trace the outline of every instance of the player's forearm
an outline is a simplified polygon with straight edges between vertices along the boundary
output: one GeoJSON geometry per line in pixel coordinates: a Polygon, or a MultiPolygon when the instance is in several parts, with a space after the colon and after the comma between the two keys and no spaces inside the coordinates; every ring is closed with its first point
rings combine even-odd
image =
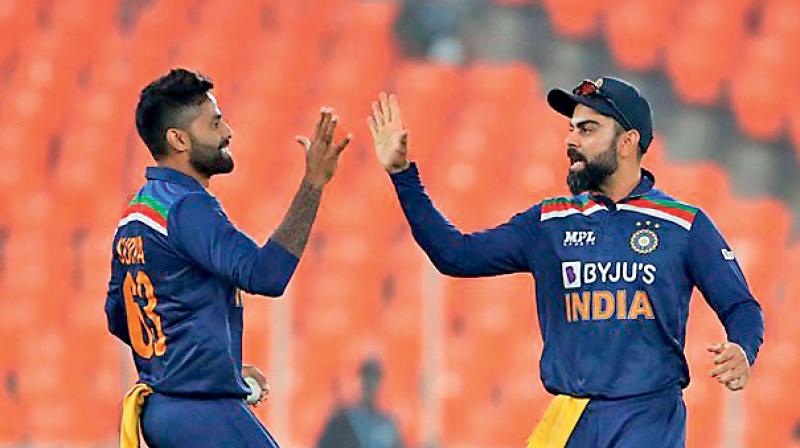
{"type": "Polygon", "coordinates": [[[467,237],[448,221],[435,207],[420,183],[416,166],[412,165],[409,169],[391,176],[397,192],[400,203],[411,229],[415,240],[427,255],[440,273],[447,275],[461,277],[477,276],[483,274],[481,259],[482,253],[478,253],[468,256],[467,252],[468,244],[467,237]]]}
{"type": "Polygon", "coordinates": [[[307,244],[310,234],[321,200],[322,188],[313,185],[304,180],[295,196],[283,221],[273,234],[271,240],[279,244],[296,257],[300,258],[307,244]]]}

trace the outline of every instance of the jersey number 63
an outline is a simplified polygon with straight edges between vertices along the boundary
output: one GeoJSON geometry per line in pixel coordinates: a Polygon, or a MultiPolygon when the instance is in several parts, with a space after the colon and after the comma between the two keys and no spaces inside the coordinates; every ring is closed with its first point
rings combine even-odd
{"type": "Polygon", "coordinates": [[[144,271],[138,271],[134,276],[130,271],[126,275],[123,285],[123,293],[127,318],[128,330],[132,347],[139,356],[149,360],[153,355],[160,356],[166,352],[166,339],[162,330],[161,318],[155,311],[158,300],[155,294],[154,288],[150,279],[144,271]],[[137,297],[147,301],[143,308],[135,301],[137,297]]]}

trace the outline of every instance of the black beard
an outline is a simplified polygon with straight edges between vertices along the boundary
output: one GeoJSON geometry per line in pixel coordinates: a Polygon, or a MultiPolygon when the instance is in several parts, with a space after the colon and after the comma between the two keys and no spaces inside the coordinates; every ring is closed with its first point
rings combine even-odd
{"type": "Polygon", "coordinates": [[[228,141],[224,141],[220,144],[216,146],[203,144],[190,137],[192,141],[192,148],[189,155],[189,162],[196,171],[202,175],[209,178],[214,175],[230,173],[234,167],[234,161],[230,155],[221,151],[221,147],[227,146],[228,141]]]}
{"type": "MultiPolygon", "coordinates": [[[[615,173],[618,168],[616,145],[616,138],[605,152],[599,154],[592,162],[584,158],[585,168],[576,172],[569,171],[567,178],[567,184],[572,194],[576,195],[586,191],[599,191],[600,187],[604,180],[615,173]]],[[[569,148],[568,154],[576,150],[569,148]]]]}

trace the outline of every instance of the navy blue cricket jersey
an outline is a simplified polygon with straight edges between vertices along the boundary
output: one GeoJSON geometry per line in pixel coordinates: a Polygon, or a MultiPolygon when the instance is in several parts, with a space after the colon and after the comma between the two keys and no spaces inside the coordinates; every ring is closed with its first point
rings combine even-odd
{"type": "Polygon", "coordinates": [[[114,240],[112,270],[105,307],[110,331],[130,347],[141,382],[150,385],[156,392],[173,395],[205,397],[244,397],[250,392],[241,375],[243,311],[240,291],[276,297],[283,293],[299,260],[277,243],[269,241],[262,247],[232,225],[216,199],[194,178],[169,168],[151,167],[146,172],[147,182],[131,201],[120,222],[114,240]]]}
{"type": "Polygon", "coordinates": [[[641,181],[628,197],[616,203],[598,192],[548,199],[511,218],[507,223],[486,231],[464,234],[448,222],[436,209],[423,189],[416,165],[391,177],[414,237],[441,273],[457,277],[474,277],[527,272],[535,278],[537,312],[544,345],[540,363],[541,379],[550,393],[602,399],[633,396],[678,386],[685,387],[690,383],[687,363],[683,352],[690,295],[696,285],[724,325],[729,340],[742,346],[750,363],[754,362],[763,338],[764,323],[761,308],[751,294],[735,256],[708,216],[700,209],[678,201],[654,188],[655,176],[643,169],[641,181]]]}

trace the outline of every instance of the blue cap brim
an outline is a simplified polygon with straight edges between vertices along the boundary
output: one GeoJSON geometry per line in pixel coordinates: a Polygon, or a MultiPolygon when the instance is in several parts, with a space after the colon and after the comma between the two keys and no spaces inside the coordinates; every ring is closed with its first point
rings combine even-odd
{"type": "Polygon", "coordinates": [[[601,97],[595,96],[576,95],[568,92],[562,89],[554,89],[549,91],[547,98],[548,104],[557,112],[567,117],[571,118],[577,104],[582,104],[602,114],[613,118],[622,124],[623,120],[617,114],[613,107],[608,104],[608,102],[601,97]]]}

